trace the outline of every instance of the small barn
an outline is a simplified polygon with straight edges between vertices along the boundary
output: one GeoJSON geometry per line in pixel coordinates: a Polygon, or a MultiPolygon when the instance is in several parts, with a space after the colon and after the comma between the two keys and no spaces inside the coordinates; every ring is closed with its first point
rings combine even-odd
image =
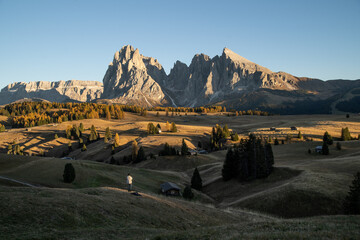
{"type": "Polygon", "coordinates": [[[293,126],[292,125],[291,130],[298,130],[297,127],[293,126]]]}
{"type": "Polygon", "coordinates": [[[160,185],[161,187],[161,192],[167,196],[180,196],[180,189],[181,191],[180,187],[179,187],[175,184],[171,182],[166,182],[160,185]]]}

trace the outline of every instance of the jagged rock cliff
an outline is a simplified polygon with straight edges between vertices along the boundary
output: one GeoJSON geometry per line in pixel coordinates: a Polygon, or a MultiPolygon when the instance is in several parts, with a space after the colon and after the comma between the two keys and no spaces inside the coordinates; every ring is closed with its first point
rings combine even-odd
{"type": "Polygon", "coordinates": [[[150,57],[146,57],[140,54],[138,49],[134,50],[133,46],[123,46],[121,50],[115,53],[113,61],[109,65],[103,80],[104,90],[102,97],[104,99],[111,99],[113,102],[127,104],[133,104],[149,106],[154,106],[167,104],[166,97],[160,85],[164,83],[167,76],[162,66],[154,59],[150,57]]]}
{"type": "Polygon", "coordinates": [[[243,92],[254,91],[261,88],[288,90],[294,90],[298,89],[297,83],[299,79],[289,74],[281,72],[275,73],[240,56],[225,47],[221,56],[215,56],[212,60],[209,56],[202,54],[195,55],[189,67],[182,63],[178,62],[176,63],[170,73],[165,86],[170,91],[174,92],[175,98],[179,105],[192,106],[198,106],[215,103],[222,100],[228,96],[243,92]]]}
{"type": "Polygon", "coordinates": [[[0,104],[7,104],[21,99],[28,98],[38,98],[54,102],[76,101],[81,102],[86,102],[94,100],[100,98],[103,90],[103,86],[101,82],[91,81],[69,80],[70,81],[47,82],[46,81],[30,82],[31,83],[17,82],[13,83],[3,88],[0,93],[0,104]]]}

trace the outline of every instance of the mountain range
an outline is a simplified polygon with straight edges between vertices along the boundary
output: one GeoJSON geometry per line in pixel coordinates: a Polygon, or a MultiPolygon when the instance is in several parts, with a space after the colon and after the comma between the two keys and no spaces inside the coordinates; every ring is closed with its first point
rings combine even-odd
{"type": "Polygon", "coordinates": [[[212,58],[204,54],[195,54],[189,66],[179,61],[175,63],[168,76],[162,66],[156,59],[141,55],[139,51],[128,44],[115,53],[113,61],[109,64],[102,83],[94,81],[82,81],[76,80],[53,82],[47,82],[13,83],[2,89],[0,93],[0,104],[6,104],[24,98],[39,98],[55,102],[76,101],[82,102],[89,101],[98,101],[111,103],[134,104],[149,107],[161,106],[188,107],[194,107],[210,105],[221,105],[234,109],[256,109],[272,111],[278,113],[327,113],[336,112],[336,104],[342,101],[346,101],[358,95],[353,90],[360,87],[360,80],[333,80],[325,81],[303,77],[297,77],[285,72],[274,72],[244,58],[225,47],[222,54],[212,58]]]}

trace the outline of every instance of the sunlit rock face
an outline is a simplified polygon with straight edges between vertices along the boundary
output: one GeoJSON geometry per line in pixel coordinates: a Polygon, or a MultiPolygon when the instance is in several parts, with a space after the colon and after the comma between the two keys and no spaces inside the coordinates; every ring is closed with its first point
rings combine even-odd
{"type": "Polygon", "coordinates": [[[154,58],[142,56],[137,48],[136,51],[133,47],[128,45],[123,47],[121,50],[116,52],[113,60],[109,65],[103,80],[104,90],[102,97],[104,99],[111,99],[113,102],[127,104],[133,104],[149,106],[154,106],[167,104],[166,96],[162,90],[161,84],[164,83],[167,76],[162,66],[154,58]]]}
{"type": "Polygon", "coordinates": [[[43,81],[24,83],[26,82],[17,82],[10,84],[2,89],[0,93],[0,104],[5,104],[13,102],[19,100],[27,98],[38,98],[54,102],[76,101],[77,102],[88,102],[100,98],[103,91],[103,84],[95,81],[90,81],[70,80],[68,81],[63,81],[51,82],[43,81]]]}

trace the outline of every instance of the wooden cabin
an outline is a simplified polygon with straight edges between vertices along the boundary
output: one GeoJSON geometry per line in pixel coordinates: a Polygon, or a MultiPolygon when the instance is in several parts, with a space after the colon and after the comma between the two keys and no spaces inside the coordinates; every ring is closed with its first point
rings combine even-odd
{"type": "Polygon", "coordinates": [[[180,187],[179,187],[175,184],[171,182],[166,182],[160,185],[161,187],[161,192],[167,196],[180,196],[180,189],[181,191],[180,187]]]}

